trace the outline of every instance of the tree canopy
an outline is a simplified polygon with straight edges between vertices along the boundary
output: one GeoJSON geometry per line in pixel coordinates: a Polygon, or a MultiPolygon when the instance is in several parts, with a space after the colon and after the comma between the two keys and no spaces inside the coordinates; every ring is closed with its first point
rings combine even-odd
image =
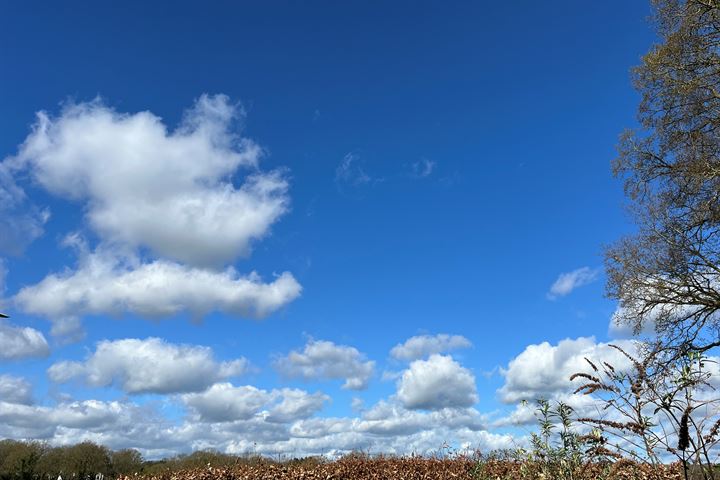
{"type": "Polygon", "coordinates": [[[614,173],[625,180],[625,190],[630,200],[630,210],[638,226],[638,233],[621,239],[605,251],[609,296],[620,301],[615,320],[632,325],[637,333],[651,325],[667,345],[679,352],[706,351],[720,345],[720,115],[720,3],[716,0],[654,0],[654,19],[660,39],[633,72],[635,86],[642,96],[639,112],[640,128],[625,132],[621,138],[618,157],[614,162],[614,173]]]}

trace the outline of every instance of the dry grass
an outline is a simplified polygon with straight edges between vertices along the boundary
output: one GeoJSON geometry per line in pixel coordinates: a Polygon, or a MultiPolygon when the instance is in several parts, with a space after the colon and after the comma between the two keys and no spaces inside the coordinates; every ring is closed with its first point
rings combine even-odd
{"type": "MultiPolygon", "coordinates": [[[[463,457],[459,458],[387,457],[371,458],[360,455],[352,455],[333,462],[302,461],[279,464],[267,462],[251,463],[241,463],[228,467],[208,467],[176,472],[169,471],[151,476],[122,477],[121,480],[277,480],[343,480],[378,480],[383,479],[414,480],[457,479],[480,480],[543,479],[542,475],[538,475],[529,462],[522,463],[505,460],[493,460],[481,461],[463,457]]],[[[650,465],[621,461],[615,464],[602,466],[598,464],[586,465],[582,472],[577,472],[577,480],[605,479],[632,480],[659,479],[679,480],[683,477],[681,468],[677,464],[658,467],[655,471],[650,465]]]]}

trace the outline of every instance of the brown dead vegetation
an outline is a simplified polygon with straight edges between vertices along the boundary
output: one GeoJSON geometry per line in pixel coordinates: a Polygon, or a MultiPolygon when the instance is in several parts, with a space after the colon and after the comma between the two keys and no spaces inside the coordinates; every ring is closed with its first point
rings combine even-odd
{"type": "MultiPolygon", "coordinates": [[[[297,461],[278,464],[269,462],[243,463],[225,467],[207,467],[182,471],[169,471],[154,475],[119,477],[123,480],[330,480],[426,480],[455,479],[484,480],[545,479],[531,462],[517,462],[509,460],[479,460],[468,457],[450,458],[403,457],[384,457],[372,458],[361,455],[351,455],[336,461],[326,462],[314,460],[297,461]]],[[[628,480],[663,479],[674,480],[684,478],[680,464],[654,466],[627,461],[620,461],[613,464],[587,464],[576,476],[576,480],[607,479],[628,480]]]]}

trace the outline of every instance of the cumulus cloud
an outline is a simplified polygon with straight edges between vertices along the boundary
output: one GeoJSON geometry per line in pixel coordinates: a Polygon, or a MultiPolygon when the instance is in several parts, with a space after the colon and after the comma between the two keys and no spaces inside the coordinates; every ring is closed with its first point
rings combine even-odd
{"type": "Polygon", "coordinates": [[[23,288],[13,299],[22,310],[50,318],[53,323],[51,333],[70,341],[83,338],[80,316],[129,313],[150,317],[170,316],[186,311],[197,318],[211,311],[254,318],[265,317],[298,297],[302,288],[289,272],[280,273],[271,283],[264,283],[255,271],[243,276],[233,268],[221,269],[238,258],[249,255],[253,242],[267,235],[271,227],[289,208],[288,183],[282,171],[262,172],[258,166],[263,151],[256,143],[239,135],[235,126],[245,117],[242,109],[223,95],[202,95],[187,112],[178,127],[171,131],[160,118],[149,112],[124,114],[107,107],[100,100],[68,105],[55,117],[41,111],[34,126],[14,157],[9,157],[0,164],[0,200],[6,195],[16,203],[0,201],[0,215],[25,197],[12,176],[26,175],[51,194],[83,204],[87,223],[99,239],[91,250],[77,234],[69,235],[64,243],[79,248],[78,267],[50,274],[38,283],[23,288]]]}
{"type": "MultiPolygon", "coordinates": [[[[576,418],[591,417],[598,417],[599,412],[604,412],[602,416],[606,419],[609,419],[608,412],[603,410],[604,404],[601,399],[592,396],[580,394],[572,394],[572,392],[554,392],[551,396],[551,402],[553,406],[559,401],[571,407],[576,418]]],[[[522,402],[516,403],[510,412],[501,416],[489,424],[495,428],[511,426],[516,426],[537,425],[538,419],[538,406],[535,398],[526,402],[522,402]]]]}
{"type": "Polygon", "coordinates": [[[292,351],[285,357],[278,358],[275,362],[276,369],[282,374],[291,378],[301,378],[305,380],[332,379],[344,379],[343,389],[361,390],[366,388],[375,368],[375,362],[367,360],[365,356],[353,347],[342,345],[337,345],[329,341],[318,341],[310,339],[305,346],[302,352],[292,351]]]}
{"type": "MultiPolygon", "coordinates": [[[[592,338],[565,339],[554,346],[546,342],[528,346],[521,354],[511,361],[508,368],[502,370],[506,383],[497,391],[504,402],[515,404],[513,409],[490,424],[494,427],[521,426],[536,423],[537,398],[549,399],[553,405],[560,401],[571,407],[576,417],[601,418],[608,421],[624,422],[628,419],[617,409],[606,403],[607,397],[603,398],[593,395],[574,394],[575,389],[588,380],[580,378],[572,382],[568,378],[574,373],[594,373],[586,358],[602,369],[601,363],[606,362],[612,365],[618,374],[635,370],[630,360],[606,343],[598,343],[592,338]]],[[[716,358],[709,358],[705,365],[705,372],[710,375],[708,387],[699,387],[694,395],[699,399],[708,394],[708,399],[712,398],[714,402],[708,405],[707,411],[698,414],[710,424],[718,419],[717,398],[714,389],[718,384],[716,358]]],[[[662,436],[673,430],[663,409],[656,410],[649,405],[643,414],[649,418],[656,434],[662,436]]],[[[628,340],[619,340],[611,342],[636,357],[639,353],[636,343],[628,340]]]]}
{"type": "Polygon", "coordinates": [[[46,406],[23,404],[0,401],[0,436],[5,438],[46,440],[56,445],[75,444],[84,441],[94,441],[114,449],[127,448],[138,448],[147,453],[159,452],[160,456],[182,448],[187,439],[181,437],[181,431],[159,416],[153,408],[130,403],[113,401],[86,400],[62,402],[54,406],[46,406]]]}
{"type": "MultiPolygon", "coordinates": [[[[630,367],[629,360],[607,343],[596,343],[594,337],[582,337],[575,339],[564,339],[554,346],[547,342],[528,346],[523,352],[510,361],[507,369],[500,369],[505,380],[504,384],[498,391],[501,400],[507,403],[517,402],[521,400],[533,401],[542,397],[548,398],[572,392],[577,385],[570,382],[569,377],[576,372],[587,372],[590,368],[585,358],[597,363],[604,361],[611,364],[621,371],[630,367]]],[[[613,343],[630,352],[634,352],[634,344],[627,340],[619,340],[613,343]]]]}
{"type": "Polygon", "coordinates": [[[588,267],[583,267],[570,272],[560,274],[556,281],[552,285],[547,295],[549,299],[553,300],[570,294],[573,290],[593,282],[598,278],[600,271],[597,269],[592,269],[588,267]]]}
{"type": "Polygon", "coordinates": [[[0,319],[0,360],[12,360],[35,357],[45,357],[49,355],[50,351],[49,346],[43,334],[39,331],[29,327],[19,327],[0,319]]]}
{"type": "Polygon", "coordinates": [[[107,242],[150,249],[158,255],[195,265],[217,266],[248,254],[253,240],[264,236],[272,224],[288,209],[287,182],[279,172],[261,173],[257,168],[262,149],[249,139],[240,138],[233,130],[234,121],[244,113],[224,95],[202,95],[187,113],[179,127],[170,132],[160,118],[149,112],[126,114],[116,112],[99,101],[69,105],[55,118],[41,111],[32,132],[21,146],[12,164],[29,170],[36,182],[53,194],[85,203],[89,224],[107,242]],[[241,168],[251,172],[243,178],[238,177],[241,168]]]}
{"type": "Polygon", "coordinates": [[[394,358],[400,360],[409,361],[424,358],[433,354],[446,353],[457,349],[468,348],[473,344],[466,338],[459,335],[438,334],[436,335],[424,335],[411,337],[406,342],[397,345],[391,350],[390,355],[394,358]]]}
{"type": "Polygon", "coordinates": [[[463,367],[449,356],[434,354],[426,360],[419,360],[413,361],[397,382],[397,396],[405,408],[435,410],[445,408],[455,408],[468,407],[476,403],[478,399],[475,382],[475,378],[469,370],[463,367]]]}
{"type": "Polygon", "coordinates": [[[3,429],[10,427],[21,428],[36,431],[31,437],[45,437],[51,435],[58,426],[73,428],[91,429],[113,420],[113,410],[120,405],[114,402],[109,403],[93,400],[88,401],[64,403],[55,407],[48,407],[10,402],[0,402],[0,419],[3,429]]]}
{"type": "Polygon", "coordinates": [[[323,405],[331,400],[330,397],[320,392],[311,393],[298,389],[284,388],[271,391],[271,400],[276,403],[270,407],[265,418],[267,421],[275,423],[288,423],[300,419],[308,418],[322,409],[323,405]]]}
{"type": "Polygon", "coordinates": [[[149,403],[140,406],[129,401],[115,402],[93,400],[77,401],[66,400],[54,406],[0,401],[0,436],[7,438],[30,438],[43,439],[55,444],[67,444],[87,440],[98,442],[114,448],[138,448],[149,458],[209,448],[240,454],[254,452],[266,455],[287,454],[296,456],[325,455],[332,457],[358,449],[399,454],[435,452],[445,442],[470,450],[477,447],[486,450],[508,446],[513,442],[512,436],[492,434],[485,430],[486,418],[473,408],[445,408],[429,411],[407,409],[394,398],[382,400],[356,417],[318,417],[314,415],[328,399],[321,392],[311,393],[295,389],[263,390],[252,386],[236,387],[226,383],[218,383],[202,392],[177,396],[190,412],[185,418],[170,420],[158,413],[157,404],[149,403]]]}
{"type": "Polygon", "coordinates": [[[219,383],[200,393],[182,395],[183,402],[192,409],[197,418],[204,422],[228,422],[240,420],[248,420],[260,414],[264,420],[273,423],[289,423],[299,419],[306,418],[320,410],[325,402],[329,401],[329,397],[319,392],[313,394],[297,389],[282,389],[267,391],[249,385],[236,387],[229,383],[219,383]]]}
{"type": "Polygon", "coordinates": [[[411,411],[393,403],[382,401],[361,417],[298,418],[291,422],[281,423],[268,421],[265,410],[243,420],[208,422],[192,415],[178,423],[166,421],[151,408],[138,406],[130,403],[90,400],[79,402],[65,402],[53,407],[11,404],[0,401],[0,435],[9,438],[44,438],[57,445],[89,440],[117,448],[139,448],[150,458],[206,448],[214,448],[236,454],[259,453],[265,455],[283,454],[296,456],[321,455],[332,457],[358,449],[400,454],[435,452],[445,441],[469,448],[493,449],[512,445],[512,436],[492,434],[484,430],[484,418],[474,409],[445,409],[431,412],[411,411]]]}
{"type": "Polygon", "coordinates": [[[369,437],[379,443],[389,443],[400,437],[406,437],[433,430],[439,429],[479,431],[484,428],[485,419],[474,409],[442,409],[430,412],[405,409],[402,405],[389,401],[382,400],[357,418],[313,418],[297,422],[290,428],[291,436],[309,439],[341,434],[354,433],[369,437]]]}
{"type": "Polygon", "coordinates": [[[4,374],[0,376],[0,403],[5,402],[5,403],[27,405],[32,404],[32,386],[28,381],[22,378],[10,375],[4,374]]]}
{"type": "Polygon", "coordinates": [[[88,385],[99,387],[114,385],[130,394],[149,393],[170,393],[197,392],[205,389],[217,381],[241,375],[247,370],[248,364],[247,360],[242,358],[227,362],[216,362],[209,347],[171,344],[157,338],[142,339],[127,339],[112,341],[102,341],[97,344],[96,349],[84,362],[65,361],[53,364],[47,371],[51,380],[58,383],[63,383],[75,378],[83,378],[88,385]]]}
{"type": "Polygon", "coordinates": [[[134,259],[121,259],[105,253],[82,254],[77,270],[48,275],[40,283],[21,289],[14,299],[17,305],[26,312],[46,316],[58,325],[59,333],[65,333],[80,324],[72,318],[82,315],[120,314],[128,312],[147,317],[164,317],[187,312],[196,318],[215,310],[234,316],[263,317],[282,307],[300,295],[301,287],[289,271],[282,273],[270,283],[263,283],[256,273],[240,276],[232,267],[220,272],[190,267],[164,260],[158,260],[148,263],[140,263],[134,259]]]}
{"type": "Polygon", "coordinates": [[[485,430],[485,417],[472,408],[447,408],[431,411],[408,410],[395,401],[382,400],[357,418],[312,418],[294,423],[290,429],[290,439],[272,445],[262,446],[276,452],[288,452],[291,447],[304,452],[323,450],[335,454],[360,449],[393,454],[426,453],[437,451],[440,445],[448,442],[462,446],[491,450],[511,444],[513,440],[511,436],[491,434],[485,430]]]}
{"type": "Polygon", "coordinates": [[[245,386],[235,387],[229,383],[217,383],[202,393],[188,394],[183,396],[184,403],[195,411],[200,420],[210,422],[220,422],[249,419],[256,415],[269,399],[268,393],[253,386],[245,386]]]}
{"type": "Polygon", "coordinates": [[[425,430],[431,425],[436,428],[442,425],[453,429],[458,428],[465,428],[476,431],[485,428],[485,418],[472,408],[456,407],[446,407],[428,411],[422,411],[405,408],[404,405],[382,400],[370,409],[364,412],[357,426],[357,430],[383,436],[396,435],[406,435],[425,430]]]}

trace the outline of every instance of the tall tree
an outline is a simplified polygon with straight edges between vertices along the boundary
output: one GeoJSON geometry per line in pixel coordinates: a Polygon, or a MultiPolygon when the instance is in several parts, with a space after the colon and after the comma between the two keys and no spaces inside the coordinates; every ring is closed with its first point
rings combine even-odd
{"type": "Polygon", "coordinates": [[[142,472],[144,460],[140,452],[134,449],[122,449],[124,450],[115,451],[110,453],[113,473],[117,475],[129,475],[142,472]]]}
{"type": "Polygon", "coordinates": [[[624,179],[631,210],[638,226],[637,234],[620,240],[605,251],[609,296],[620,301],[616,321],[632,325],[637,332],[648,326],[653,326],[666,347],[682,355],[690,350],[707,351],[720,345],[720,0],[653,0],[654,20],[660,41],[642,60],[642,64],[634,70],[634,83],[642,98],[639,110],[640,129],[623,133],[619,147],[619,155],[613,165],[615,175],[624,179]]]}

